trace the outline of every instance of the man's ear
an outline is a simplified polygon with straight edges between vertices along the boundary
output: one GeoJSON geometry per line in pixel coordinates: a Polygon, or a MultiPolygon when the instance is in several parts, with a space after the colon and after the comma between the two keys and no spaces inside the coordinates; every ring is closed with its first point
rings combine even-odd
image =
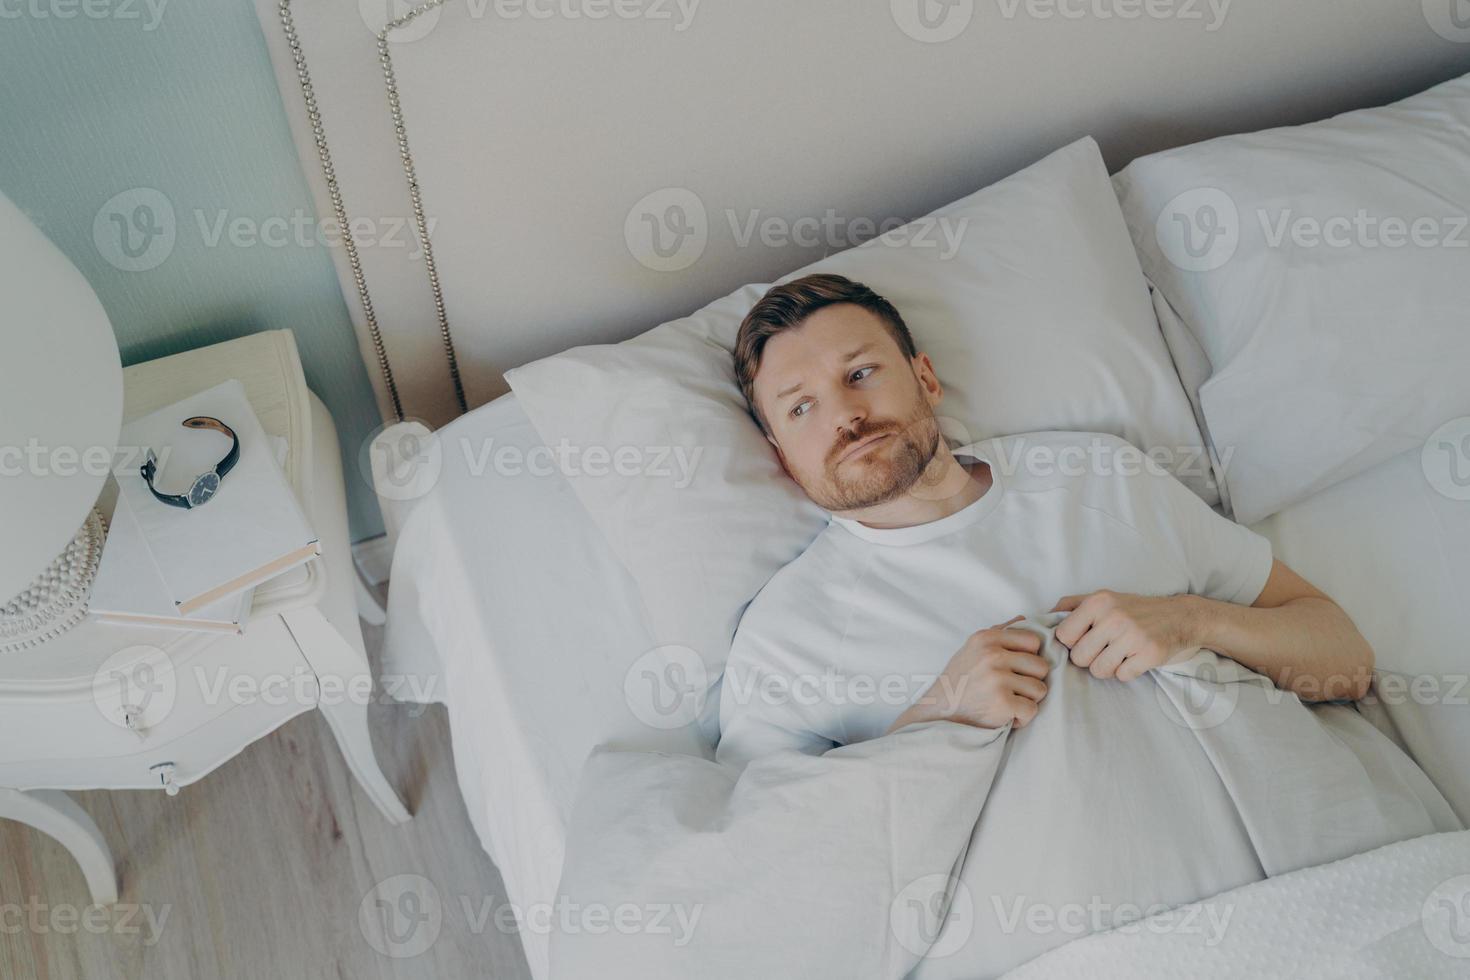
{"type": "Polygon", "coordinates": [[[944,392],[935,372],[931,361],[927,354],[920,352],[913,358],[911,363],[920,384],[924,389],[931,405],[937,405],[942,399],[944,392]]]}
{"type": "Polygon", "coordinates": [[[794,479],[792,475],[782,450],[780,446],[771,433],[766,432],[765,437],[775,449],[782,467],[786,474],[794,479]]]}

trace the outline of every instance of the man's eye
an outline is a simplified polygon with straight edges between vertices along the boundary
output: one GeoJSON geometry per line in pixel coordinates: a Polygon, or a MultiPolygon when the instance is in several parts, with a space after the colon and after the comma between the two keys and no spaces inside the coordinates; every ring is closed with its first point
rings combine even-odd
{"type": "Polygon", "coordinates": [[[850,379],[851,380],[862,380],[868,375],[864,372],[870,373],[877,369],[871,365],[854,371],[850,379]]]}
{"type": "Polygon", "coordinates": [[[812,404],[808,401],[803,401],[797,405],[792,409],[790,414],[794,417],[799,417],[807,413],[805,410],[812,404]]]}

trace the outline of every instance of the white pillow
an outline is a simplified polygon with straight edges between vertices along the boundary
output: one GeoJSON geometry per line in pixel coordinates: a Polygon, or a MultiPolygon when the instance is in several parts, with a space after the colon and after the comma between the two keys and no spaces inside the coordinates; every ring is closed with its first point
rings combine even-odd
{"type": "Polygon", "coordinates": [[[1221,462],[1230,504],[1238,521],[1249,524],[1422,442],[1440,426],[1470,410],[1470,75],[1393,105],[1349,113],[1318,123],[1223,138],[1138,159],[1116,176],[1115,186],[1146,274],[1204,352],[1212,373],[1193,394],[1221,462]]]}
{"type": "MultiPolygon", "coordinates": [[[[998,183],[903,228],[792,274],[837,273],[865,283],[896,304],[947,390],[939,408],[946,436],[959,445],[1001,434],[1051,429],[1104,431],[1175,455],[1177,473],[1210,503],[1217,501],[1200,433],[1162,338],[1098,147],[1087,137],[998,183]]],[[[699,654],[711,683],[722,669],[742,609],[776,570],[800,554],[829,519],[786,474],[752,417],[735,382],[732,351],[740,322],[768,287],[752,284],[685,319],[663,325],[619,345],[580,347],[508,372],[506,377],[545,443],[579,452],[597,446],[602,473],[570,472],[574,488],[640,586],[660,642],[688,646],[699,654]],[[651,472],[668,449],[698,462],[690,483],[675,466],[651,472]],[[622,455],[621,472],[601,458],[622,455]]]]}

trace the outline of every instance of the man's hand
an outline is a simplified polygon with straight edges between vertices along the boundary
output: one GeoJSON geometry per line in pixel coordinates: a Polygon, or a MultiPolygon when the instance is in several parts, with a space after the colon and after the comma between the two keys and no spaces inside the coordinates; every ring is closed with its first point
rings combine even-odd
{"type": "Polygon", "coordinates": [[[1200,649],[1193,609],[1186,596],[1147,596],[1103,590],[1084,595],[1065,596],[1051,610],[1071,612],[1054,629],[1055,638],[1070,648],[1070,660],[1099,678],[1114,678],[1128,683],[1151,669],[1192,656],[1200,649]]]}
{"type": "Polygon", "coordinates": [[[1020,729],[1033,720],[1048,689],[1045,679],[1051,667],[1040,654],[1041,637],[1029,631],[1006,628],[1023,617],[1018,615],[1006,623],[973,633],[951,659],[941,675],[888,729],[889,733],[916,722],[945,719],[986,729],[1000,728],[1009,723],[1020,729]]]}

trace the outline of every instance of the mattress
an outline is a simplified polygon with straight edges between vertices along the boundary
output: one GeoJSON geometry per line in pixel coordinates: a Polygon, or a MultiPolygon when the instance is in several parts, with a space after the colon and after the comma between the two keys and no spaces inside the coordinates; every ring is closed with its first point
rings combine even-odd
{"type": "MultiPolygon", "coordinates": [[[[443,467],[431,490],[414,503],[401,529],[393,560],[382,672],[404,691],[448,706],[457,780],[477,835],[502,874],[510,902],[523,909],[554,902],[578,772],[596,745],[713,756],[707,732],[661,729],[636,717],[627,694],[637,659],[655,646],[638,589],[558,471],[513,395],[506,395],[436,432],[443,467]]],[[[1403,454],[1254,526],[1272,541],[1276,555],[1341,603],[1377,651],[1380,670],[1433,680],[1440,696],[1430,705],[1408,697],[1363,712],[1414,755],[1466,822],[1470,822],[1470,785],[1446,746],[1470,747],[1470,708],[1460,707],[1470,690],[1453,688],[1466,671],[1462,605],[1470,590],[1470,504],[1434,492],[1415,452],[1403,454]]],[[[520,932],[534,976],[546,978],[547,933],[525,926],[520,932]]]]}

